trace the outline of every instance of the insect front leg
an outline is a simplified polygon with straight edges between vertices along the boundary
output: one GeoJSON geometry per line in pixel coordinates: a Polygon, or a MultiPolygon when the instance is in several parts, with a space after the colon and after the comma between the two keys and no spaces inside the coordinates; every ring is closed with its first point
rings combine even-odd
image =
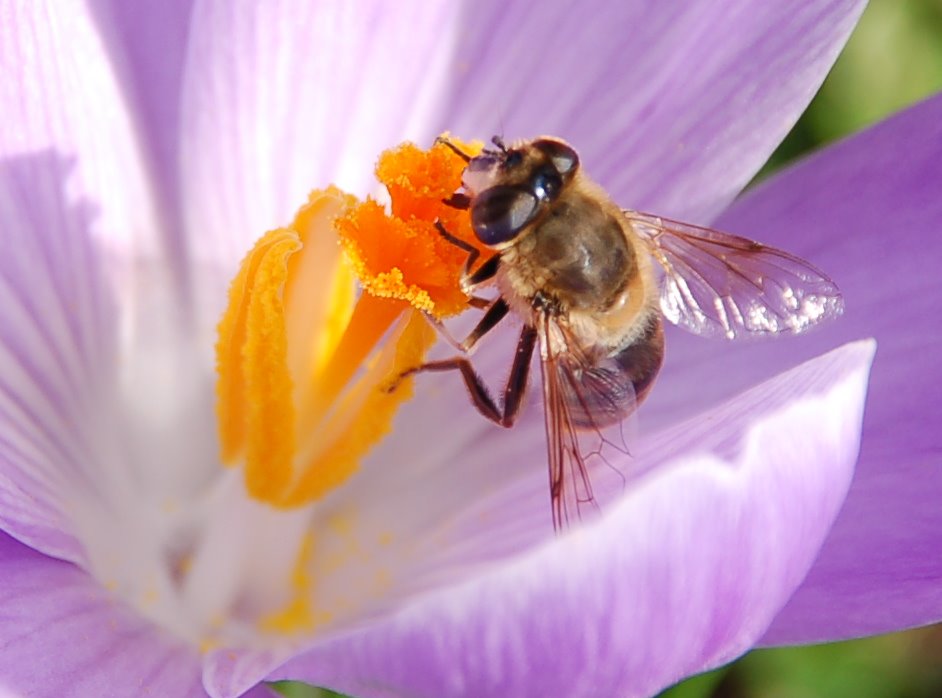
{"type": "Polygon", "coordinates": [[[438,136],[435,140],[436,144],[441,144],[446,146],[466,162],[470,162],[472,156],[462,150],[449,139],[445,136],[438,136]]]}
{"type": "Polygon", "coordinates": [[[440,220],[436,220],[434,224],[440,235],[447,241],[468,254],[461,273],[460,284],[463,291],[470,296],[475,288],[492,279],[496,274],[499,268],[500,254],[496,253],[489,258],[473,272],[470,271],[479,258],[481,253],[479,249],[452,235],[443,225],[440,220]]]}
{"type": "Polygon", "coordinates": [[[500,321],[507,312],[506,304],[501,300],[495,303],[492,299],[472,295],[475,287],[488,280],[496,274],[499,264],[499,255],[495,254],[473,273],[469,271],[480,255],[479,250],[449,233],[439,219],[434,224],[438,232],[445,240],[468,254],[459,281],[462,290],[468,297],[468,305],[477,309],[484,309],[488,311],[471,334],[462,342],[457,341],[442,322],[431,313],[425,312],[426,319],[451,346],[460,351],[467,353],[480,337],[500,321]]]}

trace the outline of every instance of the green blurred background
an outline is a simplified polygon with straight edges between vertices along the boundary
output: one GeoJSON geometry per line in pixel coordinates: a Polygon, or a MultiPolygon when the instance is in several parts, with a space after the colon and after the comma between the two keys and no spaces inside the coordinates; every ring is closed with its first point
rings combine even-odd
{"type": "MultiPolygon", "coordinates": [[[[831,141],[864,128],[942,89],[942,0],[872,0],[851,39],[813,103],[756,179],[761,179],[792,160],[831,141]]],[[[826,645],[755,651],[724,668],[689,680],[663,693],[660,698],[942,698],[942,625],[889,635],[826,645]]],[[[288,698],[330,698],[339,694],[295,683],[283,682],[275,687],[288,698]]]]}

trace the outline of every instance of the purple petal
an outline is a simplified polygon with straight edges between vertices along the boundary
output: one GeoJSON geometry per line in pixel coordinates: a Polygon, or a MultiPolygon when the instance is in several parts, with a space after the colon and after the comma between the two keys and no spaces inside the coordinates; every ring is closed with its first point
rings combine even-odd
{"type": "Polygon", "coordinates": [[[91,696],[206,696],[201,684],[199,658],[195,650],[174,639],[132,612],[110,595],[92,578],[74,565],[47,557],[0,533],[0,686],[19,695],[52,696],[72,695],[91,696]]]}
{"type": "Polygon", "coordinates": [[[274,676],[304,679],[364,696],[423,695],[568,695],[649,695],[682,676],[725,662],[751,646],[802,580],[841,504],[853,471],[872,343],[851,344],[770,381],[700,418],[655,437],[637,457],[643,463],[664,462],[635,482],[601,520],[448,589],[433,592],[368,627],[324,644],[284,666],[274,676]]]}
{"type": "MultiPolygon", "coordinates": [[[[798,165],[749,194],[723,217],[717,226],[766,241],[802,255],[829,273],[845,292],[846,317],[806,337],[759,346],[721,346],[680,339],[670,348],[689,369],[664,378],[673,385],[698,385],[687,406],[678,401],[653,404],[664,417],[705,404],[767,373],[855,337],[875,336],[879,343],[867,408],[860,462],[848,501],[806,582],[773,626],[764,642],[783,643],[835,640],[942,620],[942,437],[938,428],[942,374],[942,330],[937,318],[942,292],[939,262],[942,257],[942,96],[937,96],[798,165]],[[692,364],[693,352],[709,372],[692,364]]],[[[663,384],[651,402],[671,393],[663,384]]]]}
{"type": "Polygon", "coordinates": [[[668,339],[668,364],[643,414],[649,423],[670,423],[679,416],[691,414],[777,370],[853,338],[875,335],[880,347],[874,368],[857,476],[843,512],[808,579],[765,639],[766,643],[786,643],[840,639],[931,622],[942,618],[942,559],[935,553],[942,548],[942,441],[936,424],[940,406],[937,386],[942,376],[942,334],[934,320],[942,293],[937,261],[942,255],[942,200],[937,194],[942,187],[942,97],[935,97],[872,129],[819,153],[748,194],[719,221],[716,226],[788,249],[827,271],[844,290],[847,310],[843,318],[806,336],[758,344],[702,342],[679,331],[668,339]]]}
{"type": "Polygon", "coordinates": [[[452,99],[440,126],[462,135],[526,137],[548,132],[568,138],[581,152],[588,172],[602,182],[622,205],[703,223],[720,211],[752,177],[808,104],[850,33],[865,3],[857,0],[817,0],[798,3],[764,3],[751,0],[699,0],[692,2],[541,2],[537,12],[531,3],[469,2],[453,62],[452,99]]]}
{"type": "Polygon", "coordinates": [[[363,196],[374,187],[371,169],[379,153],[408,136],[429,142],[433,136],[428,117],[445,71],[449,35],[455,28],[456,3],[401,2],[393,4],[376,1],[352,4],[340,1],[314,3],[253,3],[207,2],[200,5],[193,18],[183,100],[182,152],[187,221],[197,259],[213,259],[227,264],[239,259],[260,232],[287,221],[312,188],[333,183],[363,196]]]}

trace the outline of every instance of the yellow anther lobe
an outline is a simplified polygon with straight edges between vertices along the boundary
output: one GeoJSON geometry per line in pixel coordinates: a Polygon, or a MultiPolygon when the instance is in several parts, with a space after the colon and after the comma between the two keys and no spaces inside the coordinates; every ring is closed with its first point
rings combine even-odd
{"type": "Polygon", "coordinates": [[[326,450],[317,454],[316,459],[332,463],[330,468],[316,467],[316,462],[311,462],[305,467],[298,486],[285,502],[289,505],[295,505],[307,500],[318,498],[346,480],[355,470],[362,457],[377,443],[391,431],[393,418],[398,407],[412,396],[412,380],[408,379],[400,383],[394,392],[387,391],[384,385],[389,379],[421,363],[436,338],[434,331],[419,313],[412,311],[401,317],[386,351],[381,352],[358,385],[359,389],[352,390],[341,399],[342,403],[325,426],[325,432],[337,435],[326,450]],[[350,415],[369,417],[350,419],[350,415]]]}
{"type": "Polygon", "coordinates": [[[264,498],[285,484],[285,463],[290,461],[295,448],[293,407],[291,399],[291,378],[287,371],[286,360],[287,348],[282,297],[287,271],[286,259],[302,247],[298,236],[290,230],[280,229],[267,233],[249,252],[230,290],[230,303],[220,324],[217,348],[218,394],[217,408],[223,462],[229,463],[241,456],[245,458],[247,467],[247,486],[254,495],[264,498]]]}

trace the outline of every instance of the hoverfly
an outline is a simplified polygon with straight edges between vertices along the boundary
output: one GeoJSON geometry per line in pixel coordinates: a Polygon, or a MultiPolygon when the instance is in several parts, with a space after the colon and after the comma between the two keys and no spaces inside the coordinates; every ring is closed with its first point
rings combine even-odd
{"type": "Polygon", "coordinates": [[[468,253],[460,284],[469,297],[486,284],[496,284],[499,293],[494,301],[477,300],[485,314],[459,347],[466,354],[511,312],[523,320],[523,326],[501,404],[496,402],[466,356],[425,363],[404,373],[456,370],[461,373],[473,403],[482,415],[505,428],[513,425],[520,411],[532,357],[538,344],[541,365],[553,525],[558,531],[568,523],[569,510],[592,497],[584,449],[580,444],[580,432],[601,430],[628,417],[648,394],[661,367],[664,354],[663,318],[697,334],[733,338],[750,335],[798,333],[843,311],[843,300],[835,284],[812,265],[790,254],[735,235],[621,208],[581,171],[578,153],[560,138],[541,137],[508,146],[497,136],[493,147],[472,158],[446,139],[439,139],[467,162],[460,190],[444,203],[469,211],[475,236],[494,252],[479,264],[480,252],[437,224],[440,235],[468,253]]]}

